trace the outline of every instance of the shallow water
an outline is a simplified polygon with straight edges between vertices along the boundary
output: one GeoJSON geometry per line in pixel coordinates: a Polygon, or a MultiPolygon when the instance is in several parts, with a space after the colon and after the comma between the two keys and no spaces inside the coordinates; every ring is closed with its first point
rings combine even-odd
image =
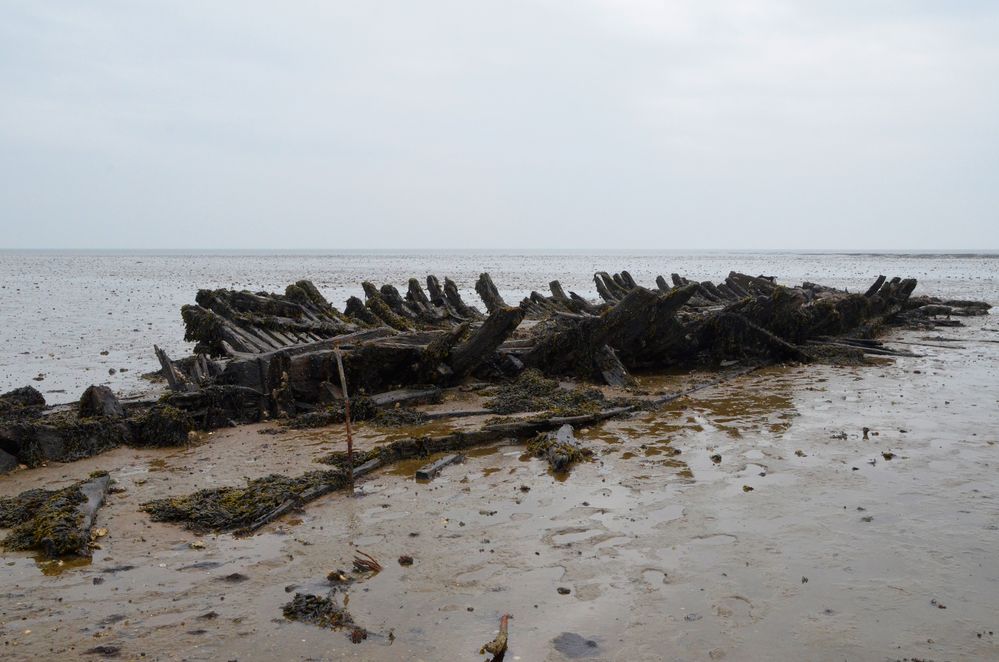
{"type": "Polygon", "coordinates": [[[410,277],[424,278],[429,273],[453,278],[468,302],[482,307],[473,287],[480,272],[488,270],[505,299],[515,303],[535,289],[546,294],[549,281],[558,278],[566,289],[596,300],[593,272],[629,270],[638,282],[652,287],[655,277],[676,272],[694,280],[721,280],[732,270],[776,276],[782,283],[797,284],[805,280],[856,290],[865,288],[880,274],[920,279],[919,293],[999,301],[999,255],[966,254],[742,253],[609,252],[605,253],[469,252],[222,253],[116,252],[112,253],[0,251],[0,370],[0,392],[30,383],[43,392],[50,403],[74,401],[90,383],[103,383],[124,394],[149,388],[139,375],[159,368],[151,349],[156,343],[176,359],[189,352],[191,345],[184,342],[180,306],[193,302],[198,288],[230,288],[283,292],[286,285],[302,278],[312,279],[329,300],[340,307],[350,295],[362,296],[361,282],[390,283],[404,289],[410,277]]]}

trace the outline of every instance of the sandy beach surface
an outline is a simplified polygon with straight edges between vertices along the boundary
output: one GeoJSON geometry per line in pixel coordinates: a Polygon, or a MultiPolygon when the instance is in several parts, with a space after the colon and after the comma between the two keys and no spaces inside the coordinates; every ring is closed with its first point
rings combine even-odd
{"type": "MultiPolygon", "coordinates": [[[[185,449],[119,449],[82,461],[20,471],[0,479],[0,495],[69,484],[98,469],[108,470],[124,491],[111,495],[96,524],[108,530],[89,564],[58,564],[8,552],[0,576],[0,624],[4,660],[99,658],[100,645],[114,647],[122,659],[233,660],[304,659],[410,660],[481,659],[478,649],[495,635],[501,614],[511,613],[509,660],[983,660],[999,658],[999,324],[991,317],[971,319],[967,328],[893,332],[890,340],[923,355],[856,367],[819,365],[770,367],[681,399],[660,412],[643,412],[577,432],[596,455],[561,481],[512,442],[483,447],[427,484],[414,481],[411,461],[361,480],[355,496],[331,494],[245,538],[195,534],[175,525],[151,522],[139,503],[274,473],[295,474],[319,467],[314,458],[345,446],[342,428],[260,434],[273,423],[216,431],[185,449]],[[385,570],[347,586],[339,595],[369,639],[354,645],[346,634],[284,619],[281,608],[296,592],[326,594],[331,570],[348,569],[357,549],[379,558],[385,570]],[[412,567],[396,563],[400,554],[415,558],[412,567]]],[[[361,448],[420,430],[360,426],[361,448]]],[[[697,379],[698,375],[645,376],[645,389],[669,391],[697,379]]]]}

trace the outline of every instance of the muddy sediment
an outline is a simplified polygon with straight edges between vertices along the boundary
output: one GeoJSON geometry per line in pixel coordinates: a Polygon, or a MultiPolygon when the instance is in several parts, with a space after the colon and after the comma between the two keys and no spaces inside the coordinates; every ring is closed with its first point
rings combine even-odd
{"type": "MultiPolygon", "coordinates": [[[[562,480],[521,444],[501,440],[476,450],[426,484],[412,479],[423,457],[368,476],[359,482],[356,497],[330,493],[247,537],[195,533],[172,524],[151,521],[139,504],[217,488],[234,488],[269,475],[298,476],[324,467],[315,460],[346,448],[342,425],[298,430],[268,423],[217,430],[181,448],[119,448],[69,464],[53,464],[5,476],[0,493],[9,498],[30,489],[61,490],[104,468],[121,489],[110,494],[94,525],[108,530],[88,560],[59,562],[18,552],[5,552],[3,635],[9,660],[78,655],[97,646],[117,647],[123,657],[261,659],[268,657],[386,660],[471,659],[495,635],[501,615],[511,613],[508,659],[656,659],[673,654],[691,659],[799,659],[803,649],[814,659],[989,659],[996,656],[999,523],[995,507],[997,350],[989,317],[926,341],[920,331],[900,332],[894,340],[939,345],[874,366],[773,366],[703,390],[652,411],[640,411],[574,432],[595,455],[562,480]],[[344,586],[352,618],[372,634],[359,644],[311,624],[286,620],[281,611],[296,595],[328,595],[331,571],[349,566],[358,548],[382,560],[383,571],[344,586]],[[409,567],[393,562],[403,554],[415,560],[409,567]]],[[[474,429],[496,414],[390,428],[360,422],[356,435],[360,453],[399,438],[474,429]]],[[[707,375],[638,375],[643,391],[675,392],[707,375]]],[[[481,408],[488,397],[472,391],[417,410],[481,408]]]]}

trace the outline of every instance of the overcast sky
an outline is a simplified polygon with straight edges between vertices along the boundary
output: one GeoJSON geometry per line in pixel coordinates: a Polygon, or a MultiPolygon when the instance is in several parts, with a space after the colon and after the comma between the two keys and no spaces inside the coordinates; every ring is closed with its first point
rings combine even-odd
{"type": "Polygon", "coordinates": [[[832,248],[999,249],[999,2],[838,0],[828,2],[596,0],[233,2],[0,0],[0,247],[15,248],[832,248]]]}

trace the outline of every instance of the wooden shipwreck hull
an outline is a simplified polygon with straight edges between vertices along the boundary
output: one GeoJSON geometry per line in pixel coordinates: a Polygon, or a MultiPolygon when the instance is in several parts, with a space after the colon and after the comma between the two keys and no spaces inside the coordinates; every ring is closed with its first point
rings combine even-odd
{"type": "Polygon", "coordinates": [[[506,301],[488,274],[482,273],[474,285],[485,312],[465,302],[456,283],[448,278],[409,279],[405,295],[392,285],[361,284],[365,299],[351,297],[340,311],[308,280],[290,284],[282,294],[227,290],[199,290],[194,304],[182,307],[186,339],[195,342],[194,355],[173,362],[160,348],[154,348],[171,391],[159,401],[121,405],[107,389],[88,390],[75,410],[49,411],[40,395],[23,389],[0,396],[0,469],[87,457],[120,444],[159,445],[183,443],[189,431],[334,410],[343,404],[337,358],[339,352],[352,398],[361,396],[353,413],[360,418],[378,408],[425,401],[471,377],[480,381],[512,380],[529,367],[551,377],[565,376],[616,386],[631,386],[633,372],[731,362],[810,361],[819,349],[897,355],[871,340],[883,326],[894,323],[958,325],[953,316],[986,314],[990,304],[912,296],[916,280],[879,276],[864,293],[852,293],[811,283],[787,288],[771,278],[732,272],[720,283],[690,281],[676,274],[655,278],[655,287],[643,287],[626,271],[593,275],[600,301],[590,301],[551,280],[548,296],[535,291],[514,306],[506,301]]]}
{"type": "Polygon", "coordinates": [[[911,298],[916,280],[879,277],[865,293],[852,293],[810,283],[788,288],[771,279],[732,272],[721,282],[693,282],[673,273],[670,282],[660,275],[654,288],[641,287],[626,270],[616,274],[596,273],[593,281],[602,300],[595,303],[565,290],[556,279],[549,284],[550,296],[535,291],[515,306],[508,305],[488,274],[482,273],[474,286],[486,313],[466,303],[453,280],[427,276],[425,289],[418,279],[410,278],[405,296],[391,285],[362,284],[365,300],[351,298],[342,312],[331,305],[310,281],[298,281],[280,295],[222,290],[198,292],[197,305],[183,307],[187,339],[197,342],[196,351],[204,354],[183,371],[167,361],[164,369],[178,371],[177,390],[195,389],[208,384],[251,389],[261,395],[263,412],[292,414],[340,399],[334,353],[339,347],[351,388],[367,393],[425,385],[450,386],[470,375],[485,379],[512,377],[525,368],[536,368],[549,375],[565,375],[616,385],[630,385],[632,371],[748,359],[809,361],[809,345],[847,335],[871,338],[881,326],[905,315],[928,323],[932,315],[973,314],[988,311],[988,304],[911,298]]]}

